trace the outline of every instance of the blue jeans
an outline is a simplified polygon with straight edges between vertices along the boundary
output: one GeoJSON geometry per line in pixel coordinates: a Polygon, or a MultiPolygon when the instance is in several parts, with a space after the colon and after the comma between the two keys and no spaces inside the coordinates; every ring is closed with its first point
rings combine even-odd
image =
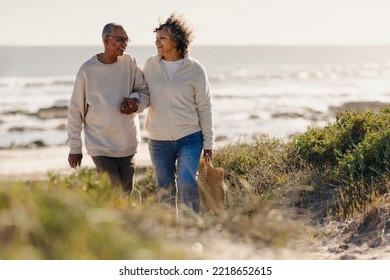
{"type": "Polygon", "coordinates": [[[180,202],[191,208],[197,213],[199,213],[199,198],[198,187],[196,177],[198,170],[200,158],[203,146],[203,137],[201,132],[195,132],[176,141],[163,141],[148,139],[148,147],[156,179],[158,200],[176,206],[178,196],[180,202]]]}

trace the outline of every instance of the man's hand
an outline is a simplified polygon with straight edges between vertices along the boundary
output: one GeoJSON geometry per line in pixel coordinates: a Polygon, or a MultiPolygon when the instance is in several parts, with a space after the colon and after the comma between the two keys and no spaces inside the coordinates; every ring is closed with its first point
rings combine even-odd
{"type": "Polygon", "coordinates": [[[121,104],[121,113],[130,114],[136,112],[138,109],[138,100],[134,98],[124,98],[123,102],[121,104]]]}
{"type": "Polygon", "coordinates": [[[81,163],[83,156],[82,154],[69,154],[68,159],[68,160],[70,167],[77,169],[76,168],[81,166],[81,163]]]}

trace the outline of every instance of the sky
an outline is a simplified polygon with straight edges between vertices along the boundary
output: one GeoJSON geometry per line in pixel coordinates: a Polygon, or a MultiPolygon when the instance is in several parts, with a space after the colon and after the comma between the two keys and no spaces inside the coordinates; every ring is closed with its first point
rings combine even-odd
{"type": "Polygon", "coordinates": [[[153,45],[155,36],[153,30],[158,24],[158,19],[166,19],[173,11],[185,16],[194,29],[195,39],[192,45],[362,45],[377,45],[390,44],[390,0],[114,0],[0,0],[0,46],[45,45],[101,45],[101,32],[104,25],[109,22],[117,22],[123,25],[132,41],[132,45],[153,45]]]}

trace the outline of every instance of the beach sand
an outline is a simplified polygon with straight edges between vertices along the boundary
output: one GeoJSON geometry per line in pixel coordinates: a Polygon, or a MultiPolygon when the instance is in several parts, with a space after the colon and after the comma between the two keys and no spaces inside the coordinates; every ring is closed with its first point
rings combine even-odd
{"type": "MultiPolygon", "coordinates": [[[[0,180],[9,179],[19,179],[23,180],[42,179],[47,178],[48,172],[60,173],[65,175],[70,174],[76,170],[70,168],[67,161],[69,150],[68,145],[62,145],[60,146],[53,146],[34,148],[26,148],[0,149],[0,180]]],[[[135,159],[137,167],[146,167],[151,166],[151,162],[149,154],[148,145],[146,142],[141,142],[135,159]]],[[[95,168],[94,162],[83,147],[83,158],[81,167],[88,168],[95,168]]],[[[225,140],[216,142],[216,148],[226,145],[229,141],[225,140]]]]}
{"type": "MultiPolygon", "coordinates": [[[[67,160],[69,149],[65,144],[61,146],[55,146],[36,148],[34,148],[0,149],[0,179],[19,179],[23,180],[44,179],[49,172],[64,174],[70,174],[76,170],[69,167],[67,160]]],[[[140,143],[139,150],[136,156],[136,165],[142,167],[151,165],[147,144],[148,143],[140,143]]],[[[84,149],[83,151],[83,158],[81,167],[90,168],[95,168],[94,164],[91,158],[84,149]]]]}

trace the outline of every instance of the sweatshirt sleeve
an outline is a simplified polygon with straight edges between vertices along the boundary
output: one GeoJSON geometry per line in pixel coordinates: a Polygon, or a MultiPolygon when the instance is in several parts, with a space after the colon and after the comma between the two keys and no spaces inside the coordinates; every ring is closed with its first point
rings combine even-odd
{"type": "Polygon", "coordinates": [[[203,149],[214,149],[214,132],[213,123],[212,104],[212,100],[210,92],[208,79],[207,74],[204,68],[202,66],[202,70],[198,80],[195,87],[195,95],[198,113],[199,117],[199,121],[203,136],[203,149]]]}
{"type": "Polygon", "coordinates": [[[130,98],[137,98],[139,101],[139,107],[136,113],[140,113],[149,106],[150,99],[148,87],[141,69],[138,63],[135,59],[132,63],[133,63],[134,71],[133,70],[134,76],[134,82],[133,91],[130,95],[130,98]]]}
{"type": "Polygon", "coordinates": [[[68,114],[67,124],[68,136],[68,144],[70,148],[70,154],[78,154],[82,153],[82,146],[81,133],[84,121],[85,114],[86,110],[85,79],[83,73],[79,71],[76,78],[73,91],[69,105],[68,114]]]}

